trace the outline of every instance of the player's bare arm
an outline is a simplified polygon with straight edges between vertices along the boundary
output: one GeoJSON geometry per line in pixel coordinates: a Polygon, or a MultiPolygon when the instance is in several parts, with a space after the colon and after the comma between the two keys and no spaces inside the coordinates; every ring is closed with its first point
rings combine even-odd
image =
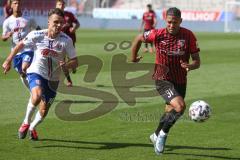
{"type": "Polygon", "coordinates": [[[13,49],[9,55],[4,62],[2,66],[4,71],[4,75],[5,74],[11,69],[11,63],[15,55],[22,49],[23,49],[24,45],[24,44],[22,41],[18,43],[13,49]]]}
{"type": "Polygon", "coordinates": [[[200,66],[200,62],[201,64],[200,59],[199,53],[193,53],[195,54],[191,54],[192,62],[191,64],[181,61],[180,60],[181,66],[181,67],[185,68],[187,71],[194,70],[194,69],[198,69],[200,66]]]}
{"type": "Polygon", "coordinates": [[[140,34],[137,36],[136,37],[133,42],[131,51],[132,53],[132,57],[131,61],[134,62],[139,62],[142,57],[143,56],[138,56],[139,49],[141,48],[141,45],[144,40],[143,36],[144,35],[140,34]]]}
{"type": "Polygon", "coordinates": [[[157,25],[157,21],[156,17],[154,17],[153,22],[153,27],[154,29],[157,25]]]}
{"type": "Polygon", "coordinates": [[[144,21],[142,20],[139,30],[140,34],[141,33],[144,25],[144,21]]]}
{"type": "Polygon", "coordinates": [[[78,66],[78,61],[77,57],[75,58],[69,59],[67,62],[61,61],[60,64],[61,67],[64,73],[65,73],[70,69],[76,69],[78,66]]]}

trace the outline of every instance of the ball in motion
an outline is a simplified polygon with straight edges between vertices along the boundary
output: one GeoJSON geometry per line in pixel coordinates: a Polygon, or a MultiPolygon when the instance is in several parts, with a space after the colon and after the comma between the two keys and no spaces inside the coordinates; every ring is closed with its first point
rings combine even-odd
{"type": "Polygon", "coordinates": [[[199,100],[194,102],[190,105],[189,112],[189,116],[191,119],[192,120],[196,122],[203,122],[208,119],[211,115],[211,109],[209,104],[202,100],[199,100]]]}

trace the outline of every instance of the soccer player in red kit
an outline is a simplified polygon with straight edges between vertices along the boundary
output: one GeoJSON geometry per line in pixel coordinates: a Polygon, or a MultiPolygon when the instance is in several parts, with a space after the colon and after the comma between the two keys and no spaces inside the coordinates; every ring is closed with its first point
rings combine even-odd
{"type": "Polygon", "coordinates": [[[142,42],[153,42],[155,46],[156,50],[155,67],[153,77],[155,81],[156,89],[166,102],[165,112],[162,116],[160,120],[159,124],[155,132],[150,137],[150,139],[153,143],[156,154],[160,154],[163,153],[166,140],[170,129],[181,115],[184,113],[185,107],[185,103],[184,99],[186,91],[187,79],[187,72],[196,69],[200,67],[200,60],[199,53],[200,49],[198,47],[196,38],[193,33],[189,30],[180,26],[182,20],[181,15],[181,11],[175,7],[173,8],[169,8],[166,13],[166,28],[156,29],[151,30],[146,32],[142,35],[137,36],[133,42],[132,51],[132,62],[139,62],[142,57],[137,55],[142,42]],[[191,56],[191,64],[189,61],[191,56]]]}
{"type": "MultiPolygon", "coordinates": [[[[65,12],[64,9],[65,7],[65,1],[63,0],[56,0],[56,8],[58,8],[62,10],[63,11],[64,11],[64,15],[64,20],[65,22],[63,26],[62,31],[66,34],[72,39],[74,47],[75,47],[76,39],[76,32],[75,34],[76,30],[80,27],[80,24],[76,17],[75,17],[73,13],[66,11],[65,12]]],[[[69,71],[64,71],[65,75],[67,79],[67,86],[71,87],[72,85],[72,81],[69,74],[69,71]]],[[[76,71],[76,69],[73,69],[73,73],[77,72],[76,71]]]]}
{"type": "MultiPolygon", "coordinates": [[[[144,32],[150,31],[150,30],[155,28],[157,24],[156,15],[152,8],[152,6],[153,5],[149,4],[147,6],[147,10],[148,11],[144,12],[142,19],[141,28],[140,26],[140,31],[141,33],[143,26],[144,28],[144,32]]],[[[152,53],[153,51],[153,43],[150,42],[150,46],[151,45],[148,51],[148,43],[145,43],[145,47],[144,52],[150,51],[148,52],[152,53]]]]}

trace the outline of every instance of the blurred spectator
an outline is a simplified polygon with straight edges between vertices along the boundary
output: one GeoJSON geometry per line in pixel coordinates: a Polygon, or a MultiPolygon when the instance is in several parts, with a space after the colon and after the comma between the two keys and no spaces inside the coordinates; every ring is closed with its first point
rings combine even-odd
{"type": "Polygon", "coordinates": [[[78,13],[78,7],[80,0],[70,0],[68,5],[66,6],[64,10],[72,13],[76,16],[78,13]]]}
{"type": "Polygon", "coordinates": [[[12,0],[7,0],[5,5],[4,6],[3,11],[4,9],[4,17],[5,19],[9,17],[11,15],[12,15],[11,1],[12,0]]]}

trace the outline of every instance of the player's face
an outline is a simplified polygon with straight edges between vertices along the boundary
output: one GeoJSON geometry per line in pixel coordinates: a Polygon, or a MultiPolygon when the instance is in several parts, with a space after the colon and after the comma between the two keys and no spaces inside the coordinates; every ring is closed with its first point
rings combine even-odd
{"type": "Polygon", "coordinates": [[[11,9],[12,8],[14,13],[21,11],[21,2],[16,0],[17,1],[12,1],[11,5],[11,9]]]}
{"type": "Polygon", "coordinates": [[[57,2],[56,4],[56,8],[60,8],[58,9],[64,10],[65,7],[65,3],[63,2],[57,2]]]}
{"type": "Polygon", "coordinates": [[[51,33],[55,35],[60,33],[61,30],[64,23],[64,21],[63,17],[60,16],[56,14],[54,14],[50,16],[48,22],[48,28],[51,32],[51,33]]]}
{"type": "Polygon", "coordinates": [[[170,34],[174,35],[177,34],[180,28],[180,23],[181,25],[182,20],[181,18],[169,15],[166,17],[167,30],[170,34]]]}

